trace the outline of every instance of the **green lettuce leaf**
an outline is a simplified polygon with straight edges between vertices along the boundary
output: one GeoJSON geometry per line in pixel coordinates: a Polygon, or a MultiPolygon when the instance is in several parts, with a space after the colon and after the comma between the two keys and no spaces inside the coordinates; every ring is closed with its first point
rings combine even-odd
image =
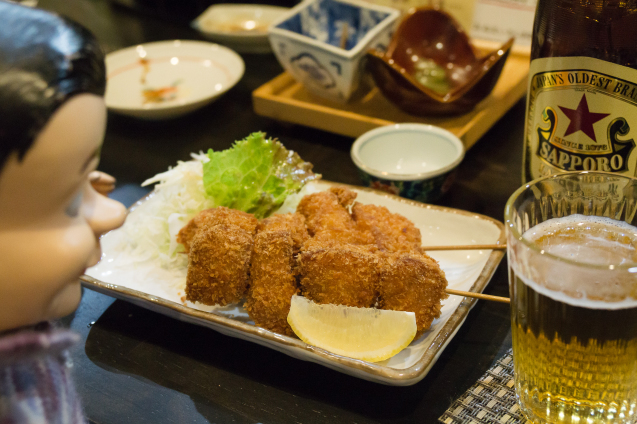
{"type": "Polygon", "coordinates": [[[232,148],[222,151],[214,152],[211,148],[207,153],[210,160],[203,164],[203,180],[206,196],[214,201],[216,206],[224,206],[254,214],[258,218],[266,217],[279,208],[288,195],[296,193],[309,181],[320,178],[320,175],[312,172],[312,164],[301,159],[297,153],[287,150],[278,140],[266,137],[266,133],[256,132],[242,140],[235,142],[232,148]]]}

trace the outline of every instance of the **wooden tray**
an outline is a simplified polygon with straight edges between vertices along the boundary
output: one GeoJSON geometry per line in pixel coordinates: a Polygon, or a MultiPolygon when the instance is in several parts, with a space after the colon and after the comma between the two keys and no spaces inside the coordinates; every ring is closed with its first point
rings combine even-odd
{"type": "Polygon", "coordinates": [[[356,137],[376,127],[403,122],[414,122],[432,124],[446,129],[458,136],[468,149],[515,104],[526,93],[530,59],[528,54],[512,51],[504,67],[501,75],[492,93],[467,114],[453,117],[418,117],[407,114],[396,107],[375,88],[362,99],[346,104],[340,104],[319,97],[309,92],[288,73],[283,73],[260,87],[253,92],[253,107],[257,114],[279,120],[307,126],[351,137],[356,137]]]}

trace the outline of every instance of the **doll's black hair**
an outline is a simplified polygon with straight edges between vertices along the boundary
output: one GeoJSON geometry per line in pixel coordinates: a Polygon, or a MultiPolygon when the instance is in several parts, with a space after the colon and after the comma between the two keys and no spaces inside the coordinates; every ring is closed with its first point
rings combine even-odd
{"type": "Polygon", "coordinates": [[[18,159],[22,160],[37,136],[59,106],[76,94],[87,93],[103,96],[106,84],[105,75],[104,55],[96,39],[88,30],[69,20],[46,11],[22,6],[0,0],[0,172],[8,158],[14,151],[18,153],[18,159]]]}

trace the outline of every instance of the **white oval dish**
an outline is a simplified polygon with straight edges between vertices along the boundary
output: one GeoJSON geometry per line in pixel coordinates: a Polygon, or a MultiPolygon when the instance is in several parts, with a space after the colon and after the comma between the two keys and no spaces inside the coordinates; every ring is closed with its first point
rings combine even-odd
{"type": "Polygon", "coordinates": [[[107,84],[105,98],[107,107],[115,112],[144,119],[165,119],[178,117],[195,110],[213,101],[232,87],[242,78],[245,68],[244,62],[238,54],[226,47],[211,43],[199,41],[174,40],[142,44],[117,51],[106,55],[107,84]]]}
{"type": "Polygon", "coordinates": [[[268,27],[290,9],[284,7],[265,5],[239,4],[216,4],[211,6],[192,22],[191,26],[200,32],[207,38],[227,46],[241,53],[271,53],[271,48],[268,37],[268,27]]]}
{"type": "MultiPolygon", "coordinates": [[[[405,386],[414,384],[423,379],[455,335],[477,299],[452,296],[444,300],[440,317],[433,322],[431,328],[396,356],[382,362],[371,363],[338,355],[307,344],[297,338],[278,334],[255,326],[242,304],[233,304],[222,307],[189,302],[183,297],[187,273],[187,268],[170,269],[159,266],[154,261],[137,259],[124,230],[117,229],[101,237],[103,256],[99,264],[87,270],[81,278],[83,285],[106,295],[129,301],[137,305],[181,320],[210,328],[227,335],[263,345],[295,358],[316,363],[358,378],[389,385],[405,386]]],[[[366,188],[347,186],[358,194],[356,200],[364,204],[374,204],[385,207],[392,213],[399,213],[413,222],[430,245],[492,244],[505,242],[504,225],[496,220],[471,212],[423,204],[366,188]]],[[[470,251],[437,251],[430,254],[445,272],[449,288],[460,290],[480,292],[485,288],[505,253],[501,250],[474,250],[470,251]]],[[[301,196],[290,196],[279,212],[293,212],[302,196],[342,185],[321,180],[308,183],[303,189],[301,196]]],[[[156,197],[150,197],[142,202],[153,202],[156,197]]],[[[137,208],[129,216],[139,213],[137,208]]]]}

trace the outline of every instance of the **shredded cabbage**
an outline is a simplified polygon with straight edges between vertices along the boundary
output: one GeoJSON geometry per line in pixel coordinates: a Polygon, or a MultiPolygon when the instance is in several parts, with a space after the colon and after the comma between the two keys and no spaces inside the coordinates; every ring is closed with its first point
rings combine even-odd
{"type": "Polygon", "coordinates": [[[215,207],[214,200],[207,199],[203,185],[203,163],[208,162],[208,156],[201,152],[197,154],[191,154],[194,160],[185,162],[179,161],[176,166],[145,181],[142,186],[156,183],[154,192],[146,199],[137,203],[127,218],[122,228],[128,245],[128,253],[142,261],[153,259],[159,259],[161,265],[167,268],[187,266],[187,255],[178,253],[183,251],[183,246],[176,242],[176,236],[180,229],[198,212],[204,209],[215,207]]]}

